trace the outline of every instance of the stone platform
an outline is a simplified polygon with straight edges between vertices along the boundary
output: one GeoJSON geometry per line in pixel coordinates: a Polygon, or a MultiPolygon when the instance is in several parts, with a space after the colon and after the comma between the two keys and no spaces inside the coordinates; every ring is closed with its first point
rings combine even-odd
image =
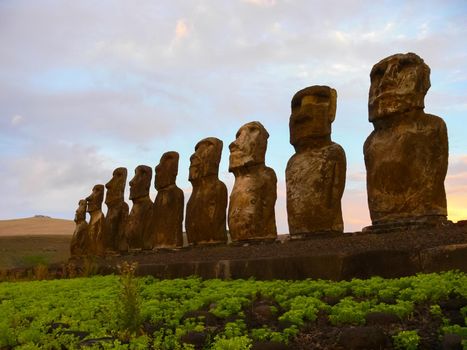
{"type": "MultiPolygon", "coordinates": [[[[293,279],[318,278],[336,280],[356,278],[366,278],[376,275],[387,278],[401,277],[421,272],[437,272],[455,269],[467,272],[467,225],[453,224],[439,229],[394,232],[382,234],[359,232],[320,236],[302,240],[289,240],[286,236],[274,243],[254,244],[238,246],[186,247],[176,251],[172,250],[146,251],[119,256],[111,256],[95,259],[102,273],[116,272],[116,266],[123,261],[138,262],[137,275],[151,275],[160,279],[185,277],[195,275],[205,278],[237,279],[253,277],[258,280],[271,279],[293,279]]],[[[71,261],[80,266],[83,262],[75,259],[71,261]]]]}

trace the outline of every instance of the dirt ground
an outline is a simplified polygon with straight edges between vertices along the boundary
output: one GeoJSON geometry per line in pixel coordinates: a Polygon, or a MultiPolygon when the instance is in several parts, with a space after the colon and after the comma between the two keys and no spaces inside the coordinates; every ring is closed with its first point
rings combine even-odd
{"type": "Polygon", "coordinates": [[[21,219],[0,220],[0,269],[5,269],[31,267],[35,266],[40,263],[47,264],[57,263],[67,261],[69,257],[69,247],[72,234],[74,230],[74,222],[70,220],[56,219],[45,217],[33,217],[21,219]]]}
{"type": "Polygon", "coordinates": [[[6,220],[0,220],[0,237],[7,236],[17,236],[40,235],[72,235],[74,231],[75,225],[72,220],[57,219],[41,216],[36,217],[6,220]]]}

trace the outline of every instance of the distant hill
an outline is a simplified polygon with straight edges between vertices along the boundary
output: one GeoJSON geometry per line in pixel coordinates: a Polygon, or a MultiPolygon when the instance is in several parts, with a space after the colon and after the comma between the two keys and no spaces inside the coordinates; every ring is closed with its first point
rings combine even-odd
{"type": "Polygon", "coordinates": [[[35,216],[35,217],[19,219],[4,220],[0,220],[0,237],[5,236],[42,235],[72,235],[75,227],[73,220],[56,219],[44,216],[35,216]]]}

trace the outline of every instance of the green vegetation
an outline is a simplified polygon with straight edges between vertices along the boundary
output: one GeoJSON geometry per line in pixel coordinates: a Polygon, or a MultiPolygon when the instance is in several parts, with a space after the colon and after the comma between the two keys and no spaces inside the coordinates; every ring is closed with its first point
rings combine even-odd
{"type": "Polygon", "coordinates": [[[418,335],[416,330],[411,330],[413,331],[402,331],[398,333],[399,334],[393,336],[394,344],[394,345],[396,349],[408,350],[414,350],[418,349],[418,347],[420,340],[420,336],[418,335]]]}
{"type": "MultiPolygon", "coordinates": [[[[191,335],[202,335],[205,349],[250,349],[254,341],[272,341],[290,343],[299,332],[325,317],[332,327],[366,324],[366,314],[377,312],[391,313],[401,320],[398,330],[394,326],[391,332],[394,347],[400,349],[416,349],[423,339],[416,329],[410,328],[404,320],[413,318],[418,307],[424,306],[428,316],[440,323],[439,336],[452,333],[467,337],[467,325],[450,324],[439,303],[452,298],[467,298],[467,275],[458,271],[439,274],[425,274],[397,279],[384,279],[376,277],[370,279],[335,282],[320,280],[288,281],[278,280],[269,281],[239,280],[224,281],[195,278],[168,280],[158,280],[152,277],[135,278],[133,274],[134,266],[126,264],[121,267],[121,276],[100,276],[62,280],[0,283],[0,348],[35,349],[48,349],[59,348],[63,345],[68,349],[78,349],[81,342],[92,342],[97,338],[103,338],[95,347],[118,349],[195,349],[186,339],[191,335]],[[263,317],[256,316],[258,305],[262,307],[263,317]]],[[[467,306],[459,311],[467,318],[467,306]]]]}

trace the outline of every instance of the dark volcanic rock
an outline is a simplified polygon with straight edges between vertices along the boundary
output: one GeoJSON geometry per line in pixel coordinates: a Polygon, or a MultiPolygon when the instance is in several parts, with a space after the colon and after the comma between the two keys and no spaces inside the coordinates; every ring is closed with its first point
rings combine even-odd
{"type": "Polygon", "coordinates": [[[374,327],[369,326],[367,327],[357,327],[347,328],[343,330],[340,337],[338,342],[344,349],[351,350],[362,350],[366,349],[370,350],[377,349],[384,349],[388,342],[388,338],[380,328],[374,327]]]}
{"type": "Polygon", "coordinates": [[[181,342],[191,344],[195,346],[195,349],[202,349],[207,339],[207,334],[203,332],[195,332],[191,331],[193,332],[189,332],[181,337],[181,342]]]}
{"type": "Polygon", "coordinates": [[[463,346],[462,345],[462,338],[460,335],[454,334],[445,334],[443,338],[442,345],[442,350],[462,350],[463,346]]]}
{"type": "Polygon", "coordinates": [[[251,349],[254,350],[291,350],[292,348],[284,343],[271,341],[255,341],[251,349]]]}
{"type": "Polygon", "coordinates": [[[399,317],[393,314],[385,312],[371,312],[366,315],[366,324],[375,325],[386,325],[400,322],[400,321],[399,317]]]}

